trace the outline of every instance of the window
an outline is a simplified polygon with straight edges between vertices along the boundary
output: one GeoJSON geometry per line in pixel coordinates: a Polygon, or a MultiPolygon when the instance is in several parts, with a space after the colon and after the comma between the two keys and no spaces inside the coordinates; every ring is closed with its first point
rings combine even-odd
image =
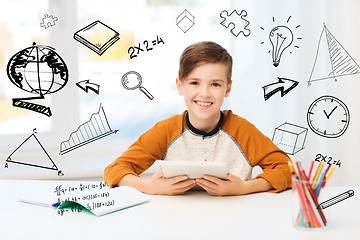
{"type": "MultiPolygon", "coordinates": [[[[6,156],[33,132],[34,128],[51,156],[61,165],[71,163],[74,169],[77,159],[71,161],[59,160],[76,156],[89,155],[89,151],[95,153],[107,151],[118,155],[133,141],[157,122],[172,115],[181,113],[186,107],[181,96],[178,95],[175,84],[178,70],[178,60],[184,48],[197,41],[210,40],[218,42],[229,50],[231,46],[230,35],[215,34],[223,27],[219,25],[219,12],[230,7],[230,1],[179,1],[167,0],[107,1],[100,3],[94,0],[62,1],[7,1],[0,17],[0,31],[2,38],[0,44],[0,73],[2,77],[0,83],[0,138],[2,143],[0,149],[6,156]],[[12,99],[18,97],[27,97],[26,93],[11,83],[6,74],[7,61],[15,54],[33,43],[52,46],[65,62],[69,71],[69,80],[62,90],[43,98],[39,103],[51,107],[52,117],[12,106],[12,99]],[[110,126],[118,132],[96,142],[75,150],[73,154],[59,156],[60,143],[69,139],[70,134],[87,121],[102,105],[110,126]],[[74,39],[74,33],[97,20],[119,32],[120,38],[100,56],[84,45],[74,39]],[[126,90],[121,83],[122,76],[129,71],[136,71],[142,76],[142,85],[154,97],[151,101],[140,89],[126,90]],[[195,23],[185,34],[176,24],[176,18],[186,9],[195,19],[195,23]],[[77,87],[76,83],[85,80],[100,85],[98,94],[90,90],[86,92],[77,87]],[[45,14],[52,15],[58,18],[55,25],[46,29],[39,25],[45,14]],[[136,57],[130,59],[131,47],[142,47],[136,57]]],[[[24,148],[35,154],[36,149],[24,148]]]]}
{"type": "MultiPolygon", "coordinates": [[[[6,70],[9,59],[19,51],[23,49],[31,46],[32,42],[46,45],[49,41],[49,32],[43,28],[39,27],[39,20],[38,16],[42,16],[47,12],[48,6],[48,2],[44,0],[40,1],[15,1],[5,0],[4,7],[0,9],[0,33],[1,37],[0,44],[0,73],[1,77],[0,86],[0,136],[26,133],[32,130],[34,123],[39,123],[42,127],[39,131],[44,132],[50,132],[52,125],[52,121],[36,113],[19,108],[12,107],[12,98],[21,97],[33,97],[33,94],[25,92],[18,88],[8,79],[6,70]]],[[[46,104],[51,105],[51,97],[46,97],[46,104]]]]}
{"type": "Polygon", "coordinates": [[[78,13],[78,29],[82,28],[95,20],[99,20],[113,28],[118,30],[120,34],[120,40],[105,52],[102,56],[98,56],[84,46],[79,45],[79,80],[89,80],[100,85],[100,94],[80,92],[80,121],[84,122],[88,120],[91,113],[96,111],[102,103],[110,122],[111,126],[120,131],[112,138],[129,138],[134,139],[162,119],[182,112],[185,108],[182,98],[178,96],[175,84],[178,68],[178,60],[183,49],[193,42],[205,40],[212,40],[220,42],[228,47],[230,46],[230,39],[214,33],[218,26],[218,9],[223,9],[227,2],[218,3],[214,1],[205,4],[200,1],[185,1],[186,7],[174,6],[174,1],[115,1],[110,4],[105,3],[96,8],[84,7],[86,5],[96,5],[96,1],[79,0],[77,5],[78,13]],[[129,71],[136,71],[141,75],[142,85],[155,99],[149,100],[139,89],[127,90],[121,85],[121,77],[129,71]],[[176,17],[186,9],[195,17],[195,25],[185,33],[176,26],[176,17]],[[130,59],[131,47],[135,48],[136,57],[130,59]],[[152,45],[154,40],[158,44],[152,45]],[[136,50],[137,46],[143,50],[136,50]]]}

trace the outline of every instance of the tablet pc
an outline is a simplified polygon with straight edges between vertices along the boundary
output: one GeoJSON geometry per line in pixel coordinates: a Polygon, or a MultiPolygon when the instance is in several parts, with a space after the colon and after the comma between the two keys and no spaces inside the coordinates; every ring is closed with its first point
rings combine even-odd
{"type": "Polygon", "coordinates": [[[160,162],[160,168],[161,168],[165,178],[173,177],[180,175],[187,175],[191,179],[199,178],[203,178],[204,174],[212,175],[219,178],[226,179],[229,171],[226,163],[222,162],[188,161],[178,161],[164,160],[160,162]]]}

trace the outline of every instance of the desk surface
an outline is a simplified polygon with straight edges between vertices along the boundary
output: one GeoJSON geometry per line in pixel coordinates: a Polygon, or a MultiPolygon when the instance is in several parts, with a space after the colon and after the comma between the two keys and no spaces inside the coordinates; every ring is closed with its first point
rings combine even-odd
{"type": "MultiPolygon", "coordinates": [[[[339,187],[333,187],[334,196],[350,189],[355,190],[355,196],[331,207],[331,225],[328,229],[321,231],[304,231],[296,229],[292,226],[291,219],[292,196],[290,190],[278,194],[270,193],[259,193],[243,196],[219,197],[210,196],[205,192],[189,192],[183,195],[173,196],[150,195],[150,202],[100,217],[94,216],[84,212],[67,212],[62,216],[54,209],[27,204],[17,201],[18,197],[23,193],[51,191],[62,182],[58,181],[14,180],[0,180],[1,198],[0,203],[0,239],[19,239],[23,240],[38,239],[114,239],[157,239],[244,239],[258,239],[262,238],[275,239],[360,239],[359,221],[360,217],[360,208],[356,205],[360,199],[360,187],[351,188],[339,187]]],[[[72,182],[66,182],[77,184],[80,181],[72,182]]],[[[85,180],[80,183],[87,183],[85,180]]]]}

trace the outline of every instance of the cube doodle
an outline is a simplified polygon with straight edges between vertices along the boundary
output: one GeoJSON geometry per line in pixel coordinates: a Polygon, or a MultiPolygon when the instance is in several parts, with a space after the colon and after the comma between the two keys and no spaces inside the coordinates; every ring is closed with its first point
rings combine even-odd
{"type": "Polygon", "coordinates": [[[194,16],[193,16],[185,9],[176,19],[176,25],[185,33],[195,24],[195,20],[194,16]]]}
{"type": "Polygon", "coordinates": [[[45,28],[46,30],[48,27],[55,26],[55,22],[59,20],[58,19],[57,17],[53,17],[52,15],[45,14],[43,20],[42,18],[42,22],[40,22],[40,26],[45,28]]]}
{"type": "Polygon", "coordinates": [[[248,28],[248,26],[250,22],[245,19],[246,15],[247,17],[247,12],[243,9],[240,14],[235,10],[230,13],[230,16],[227,10],[225,10],[220,13],[220,16],[223,20],[220,24],[224,26],[225,27],[230,29],[232,34],[236,37],[238,37],[241,32],[245,37],[249,36],[251,32],[248,28]]]}
{"type": "Polygon", "coordinates": [[[274,134],[272,139],[273,143],[279,147],[281,149],[288,154],[293,155],[303,149],[304,149],[305,142],[308,130],[309,129],[286,122],[276,128],[275,129],[274,134]]]}

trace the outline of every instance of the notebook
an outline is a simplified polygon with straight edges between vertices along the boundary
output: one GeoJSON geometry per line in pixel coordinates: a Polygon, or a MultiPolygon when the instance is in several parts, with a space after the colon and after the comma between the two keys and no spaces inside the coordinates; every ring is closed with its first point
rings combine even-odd
{"type": "Polygon", "coordinates": [[[113,44],[120,39],[119,33],[110,27],[101,22],[98,20],[81,29],[74,34],[74,39],[81,43],[95,52],[99,55],[101,55],[113,44]]]}
{"type": "Polygon", "coordinates": [[[89,184],[91,183],[84,184],[80,183],[80,184],[70,186],[62,185],[56,186],[54,191],[49,193],[49,197],[44,197],[44,193],[41,198],[35,194],[31,196],[20,197],[19,201],[26,203],[57,209],[64,209],[76,207],[78,209],[86,209],[96,216],[101,216],[145,203],[149,201],[148,196],[133,188],[128,186],[122,186],[110,189],[109,187],[103,185],[99,187],[99,184],[89,184]]]}

